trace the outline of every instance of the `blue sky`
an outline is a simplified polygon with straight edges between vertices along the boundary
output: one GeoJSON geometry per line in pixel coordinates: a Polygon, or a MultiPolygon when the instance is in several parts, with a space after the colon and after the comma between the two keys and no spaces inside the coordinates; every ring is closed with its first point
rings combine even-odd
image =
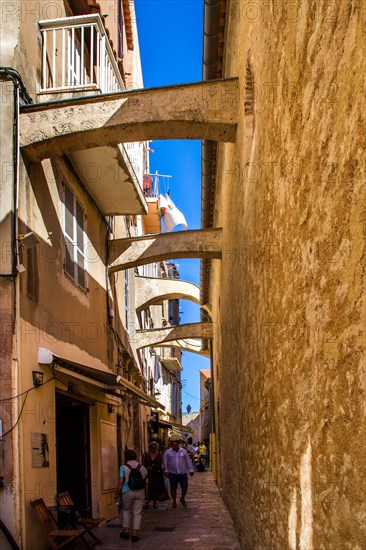
{"type": "MultiPolygon", "coordinates": [[[[200,81],[202,77],[203,11],[203,0],[135,0],[135,4],[144,82],[145,87],[162,86],[200,81]]],[[[171,198],[179,209],[184,213],[189,229],[199,229],[201,221],[201,154],[200,141],[179,140],[153,141],[150,147],[155,151],[150,156],[150,169],[153,174],[157,169],[160,174],[168,174],[172,176],[170,183],[171,198]]],[[[186,380],[182,395],[184,413],[189,402],[193,410],[199,410],[199,369],[209,368],[209,361],[197,354],[184,352],[183,357],[183,365],[182,380],[186,380]]],[[[177,259],[181,279],[185,279],[199,285],[200,260],[177,259]]],[[[200,320],[198,306],[189,301],[181,300],[181,323],[196,322],[200,320]]]]}

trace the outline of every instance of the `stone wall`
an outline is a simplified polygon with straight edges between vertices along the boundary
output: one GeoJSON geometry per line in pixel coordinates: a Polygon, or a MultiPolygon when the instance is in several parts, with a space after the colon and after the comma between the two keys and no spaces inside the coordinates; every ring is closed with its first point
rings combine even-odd
{"type": "Polygon", "coordinates": [[[214,226],[224,228],[223,262],[213,261],[210,298],[222,339],[215,339],[214,369],[220,462],[219,482],[246,549],[359,550],[365,548],[366,533],[365,320],[365,100],[362,86],[365,2],[359,0],[330,1],[302,0],[296,2],[239,0],[227,4],[226,55],[224,77],[240,76],[239,124],[236,145],[220,144],[214,226]]]}

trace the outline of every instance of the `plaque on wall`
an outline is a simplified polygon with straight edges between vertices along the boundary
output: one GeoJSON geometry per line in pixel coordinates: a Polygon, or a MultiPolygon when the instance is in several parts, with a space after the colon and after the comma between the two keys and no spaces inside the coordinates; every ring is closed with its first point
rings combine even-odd
{"type": "Polygon", "coordinates": [[[32,463],[32,467],[35,468],[49,467],[49,453],[48,438],[47,434],[43,433],[31,432],[31,441],[32,463]]]}

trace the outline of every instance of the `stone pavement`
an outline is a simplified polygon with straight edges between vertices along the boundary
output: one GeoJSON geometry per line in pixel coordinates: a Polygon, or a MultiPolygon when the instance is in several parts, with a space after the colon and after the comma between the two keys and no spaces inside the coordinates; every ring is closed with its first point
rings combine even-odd
{"type": "MultiPolygon", "coordinates": [[[[150,508],[143,511],[142,529],[139,542],[134,543],[120,539],[121,523],[120,518],[116,518],[108,522],[103,526],[94,530],[95,534],[103,541],[103,549],[108,550],[131,548],[138,550],[176,550],[180,549],[201,550],[240,550],[241,547],[230,516],[223,502],[211,472],[206,471],[201,473],[195,472],[194,478],[189,478],[189,488],[187,496],[187,509],[178,502],[176,509],[171,509],[171,501],[159,503],[157,509],[150,508]]],[[[178,501],[180,493],[180,488],[178,488],[178,501]]]]}

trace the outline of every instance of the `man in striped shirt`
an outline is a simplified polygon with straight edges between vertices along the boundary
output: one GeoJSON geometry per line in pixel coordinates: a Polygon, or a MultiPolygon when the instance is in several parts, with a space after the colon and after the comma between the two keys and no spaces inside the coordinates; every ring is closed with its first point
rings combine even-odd
{"type": "Polygon", "coordinates": [[[180,442],[179,437],[173,435],[171,438],[171,449],[168,449],[164,454],[165,476],[169,478],[172,500],[172,507],[176,508],[177,487],[179,483],[181,490],[181,496],[180,501],[184,507],[186,504],[185,498],[188,488],[188,472],[192,477],[194,473],[192,462],[186,450],[180,447],[180,442]]]}

